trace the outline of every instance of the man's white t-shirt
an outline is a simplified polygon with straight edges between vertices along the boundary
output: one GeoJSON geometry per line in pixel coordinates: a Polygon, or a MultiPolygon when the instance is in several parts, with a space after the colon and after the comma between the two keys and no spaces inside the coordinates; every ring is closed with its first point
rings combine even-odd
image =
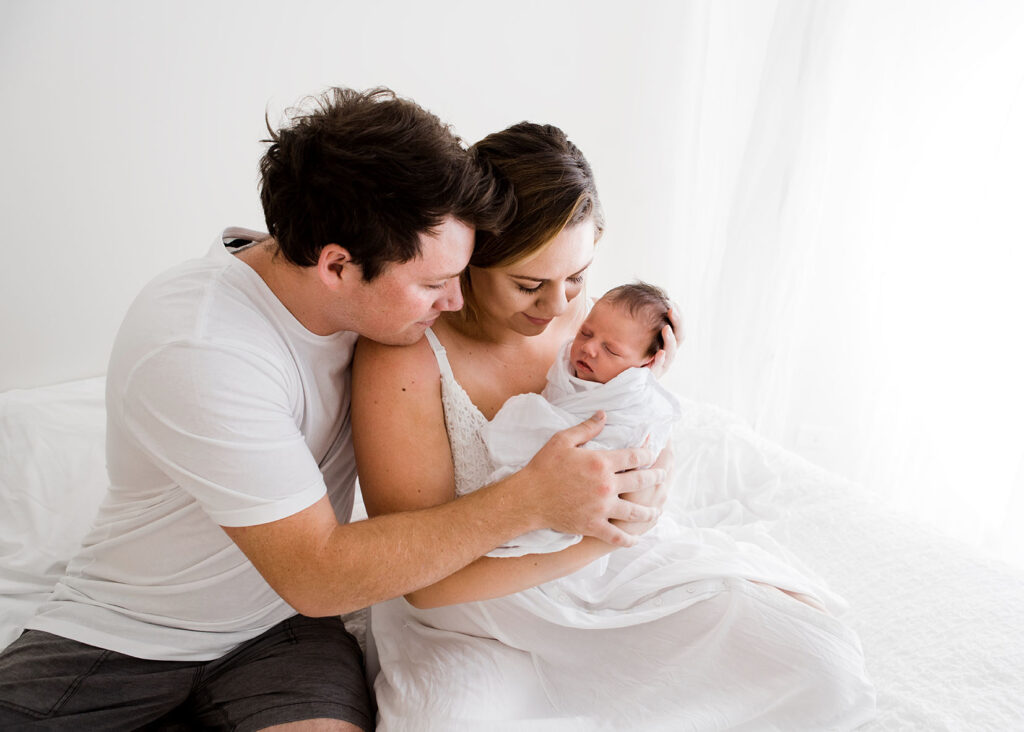
{"type": "Polygon", "coordinates": [[[355,467],[349,423],[349,367],[357,334],[346,332],[321,337],[310,332],[293,317],[255,271],[224,248],[238,230],[226,230],[204,258],[182,264],[147,284],[130,308],[116,339],[107,376],[107,464],[111,485],[83,547],[28,627],[142,658],[173,660],[211,660],[294,614],[220,527],[270,523],[308,508],[328,493],[339,522],[349,521],[353,502],[355,467]]]}

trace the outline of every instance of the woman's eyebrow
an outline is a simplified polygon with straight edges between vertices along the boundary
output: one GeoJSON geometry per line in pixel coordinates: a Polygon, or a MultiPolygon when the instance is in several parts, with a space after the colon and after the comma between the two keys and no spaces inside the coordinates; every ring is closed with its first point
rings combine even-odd
{"type": "MultiPolygon", "coordinates": [[[[518,279],[522,279],[540,283],[548,281],[547,279],[524,275],[511,274],[508,276],[518,279]]],[[[578,276],[591,266],[593,259],[579,270],[568,277],[573,278],[578,276]]]]}

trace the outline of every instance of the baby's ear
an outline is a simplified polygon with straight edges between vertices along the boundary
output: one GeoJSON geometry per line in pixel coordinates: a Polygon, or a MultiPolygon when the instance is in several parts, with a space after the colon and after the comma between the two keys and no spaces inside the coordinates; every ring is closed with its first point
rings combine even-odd
{"type": "Polygon", "coordinates": [[[641,365],[641,368],[651,368],[653,365],[657,357],[657,354],[651,356],[648,360],[641,365]]]}

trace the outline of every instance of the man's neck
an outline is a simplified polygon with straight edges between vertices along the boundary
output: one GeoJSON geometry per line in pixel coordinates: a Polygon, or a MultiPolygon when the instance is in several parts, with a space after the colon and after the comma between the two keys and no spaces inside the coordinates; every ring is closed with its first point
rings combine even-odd
{"type": "Polygon", "coordinates": [[[326,316],[323,297],[324,292],[313,268],[300,267],[288,262],[280,252],[275,239],[269,238],[238,252],[235,256],[256,272],[275,296],[301,325],[315,335],[331,335],[341,329],[331,324],[326,316]]]}

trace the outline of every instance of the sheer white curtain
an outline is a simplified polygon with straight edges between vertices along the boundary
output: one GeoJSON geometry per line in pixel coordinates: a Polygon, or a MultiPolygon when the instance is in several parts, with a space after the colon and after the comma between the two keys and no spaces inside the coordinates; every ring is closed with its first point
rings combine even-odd
{"type": "Polygon", "coordinates": [[[683,81],[674,110],[678,120],[676,199],[680,244],[666,254],[671,288],[688,317],[688,340],[674,375],[680,391],[740,412],[763,433],[878,492],[880,496],[972,542],[1024,564],[1024,475],[1024,3],[1008,0],[782,0],[776,3],[711,0],[687,4],[680,42],[683,81]]]}

